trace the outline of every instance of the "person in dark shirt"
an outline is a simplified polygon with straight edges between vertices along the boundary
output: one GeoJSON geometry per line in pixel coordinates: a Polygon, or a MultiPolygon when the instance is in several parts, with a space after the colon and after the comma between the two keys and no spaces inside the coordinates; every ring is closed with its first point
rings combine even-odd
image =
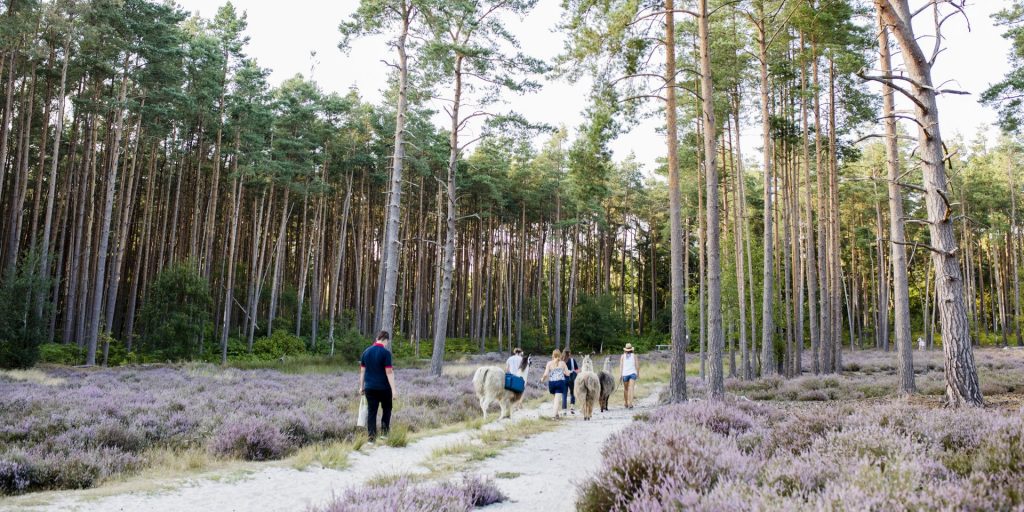
{"type": "Polygon", "coordinates": [[[382,408],[381,425],[382,436],[387,436],[390,428],[390,419],[393,401],[396,391],[392,362],[392,355],[388,348],[390,337],[388,331],[381,331],[377,336],[373,345],[366,349],[361,356],[360,375],[360,393],[366,396],[368,408],[367,425],[369,438],[371,442],[375,440],[377,433],[377,413],[378,407],[382,408]]]}
{"type": "Polygon", "coordinates": [[[571,414],[576,415],[575,406],[576,401],[575,392],[575,382],[580,368],[570,350],[566,349],[563,353],[562,357],[568,369],[567,381],[568,393],[562,395],[562,410],[565,411],[567,407],[567,403],[566,396],[570,397],[571,401],[571,414]]]}

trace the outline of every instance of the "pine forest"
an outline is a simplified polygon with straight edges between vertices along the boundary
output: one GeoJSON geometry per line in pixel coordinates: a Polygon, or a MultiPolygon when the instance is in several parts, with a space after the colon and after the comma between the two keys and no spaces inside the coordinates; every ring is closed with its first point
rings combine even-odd
{"type": "MultiPolygon", "coordinates": [[[[331,47],[287,57],[306,70],[283,77],[265,64],[261,42],[305,37],[254,22],[262,2],[209,3],[150,0],[6,0],[0,3],[0,368],[0,489],[0,509],[218,509],[216,495],[252,510],[469,510],[499,501],[521,510],[1009,510],[1024,506],[1022,276],[1024,229],[1019,226],[1017,191],[1024,191],[1024,0],[346,0],[332,22],[331,47]],[[147,497],[129,493],[83,502],[75,489],[223,469],[236,459],[322,466],[321,495],[267,495],[226,480],[147,497]],[[370,351],[380,332],[395,368],[384,410],[389,447],[435,446],[431,457],[382,453],[357,423],[360,396],[370,399],[370,351]],[[593,454],[593,465],[563,467],[556,477],[505,450],[582,431],[565,449],[593,454]],[[571,92],[545,119],[522,107],[553,88],[571,92]],[[317,51],[379,65],[372,70],[318,68],[317,51]],[[490,384],[484,367],[515,376],[522,361],[526,391],[490,384]],[[967,86],[972,58],[995,71],[984,87],[967,86]],[[556,507],[534,491],[569,472],[556,507]],[[556,423],[559,397],[572,396],[571,422],[556,423]],[[431,436],[458,430],[462,445],[430,445],[431,436]],[[564,359],[569,386],[556,395],[555,370],[564,359]],[[488,402],[502,407],[494,431],[488,402]]],[[[273,7],[317,19],[317,1],[273,7]]],[[[285,474],[275,486],[299,485],[285,474]]]]}

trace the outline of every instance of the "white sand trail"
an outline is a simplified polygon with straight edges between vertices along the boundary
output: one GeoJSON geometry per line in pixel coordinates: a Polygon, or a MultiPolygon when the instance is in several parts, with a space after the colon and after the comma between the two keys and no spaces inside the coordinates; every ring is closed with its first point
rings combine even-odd
{"type": "Polygon", "coordinates": [[[583,421],[579,414],[572,416],[558,429],[533,436],[507,450],[500,455],[464,472],[492,478],[509,500],[486,508],[487,512],[508,511],[535,511],[556,512],[575,510],[578,485],[599,470],[602,464],[602,450],[608,438],[629,425],[637,414],[655,406],[660,393],[660,386],[648,396],[637,400],[633,411],[614,406],[606,413],[595,412],[592,421],[583,421]]]}

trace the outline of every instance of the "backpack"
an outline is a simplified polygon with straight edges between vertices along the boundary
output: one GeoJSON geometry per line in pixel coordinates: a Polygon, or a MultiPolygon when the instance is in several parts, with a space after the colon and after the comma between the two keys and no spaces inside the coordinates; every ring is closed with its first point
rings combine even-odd
{"type": "Polygon", "coordinates": [[[505,378],[504,389],[517,393],[523,393],[525,389],[525,379],[517,376],[510,373],[506,373],[505,378]]]}

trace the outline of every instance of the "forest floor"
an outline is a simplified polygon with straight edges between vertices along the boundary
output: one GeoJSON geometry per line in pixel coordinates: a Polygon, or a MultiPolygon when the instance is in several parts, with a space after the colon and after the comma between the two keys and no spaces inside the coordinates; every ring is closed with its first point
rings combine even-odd
{"type": "Polygon", "coordinates": [[[334,469],[314,465],[299,470],[287,461],[264,462],[240,462],[187,477],[147,478],[137,477],[87,490],[41,492],[0,501],[0,511],[144,511],[151,512],[193,510],[246,511],[295,511],[321,506],[350,489],[403,477],[416,481],[456,481],[470,475],[492,478],[509,500],[488,510],[574,510],[576,486],[601,467],[601,449],[607,439],[631,423],[639,412],[656,406],[663,385],[652,381],[638,387],[637,409],[628,411],[622,407],[621,387],[612,397],[610,412],[595,413],[592,421],[584,421],[580,413],[557,420],[551,419],[551,403],[548,396],[524,405],[510,420],[494,421],[456,431],[441,430],[418,438],[404,447],[366,445],[350,454],[344,468],[334,469]]]}

